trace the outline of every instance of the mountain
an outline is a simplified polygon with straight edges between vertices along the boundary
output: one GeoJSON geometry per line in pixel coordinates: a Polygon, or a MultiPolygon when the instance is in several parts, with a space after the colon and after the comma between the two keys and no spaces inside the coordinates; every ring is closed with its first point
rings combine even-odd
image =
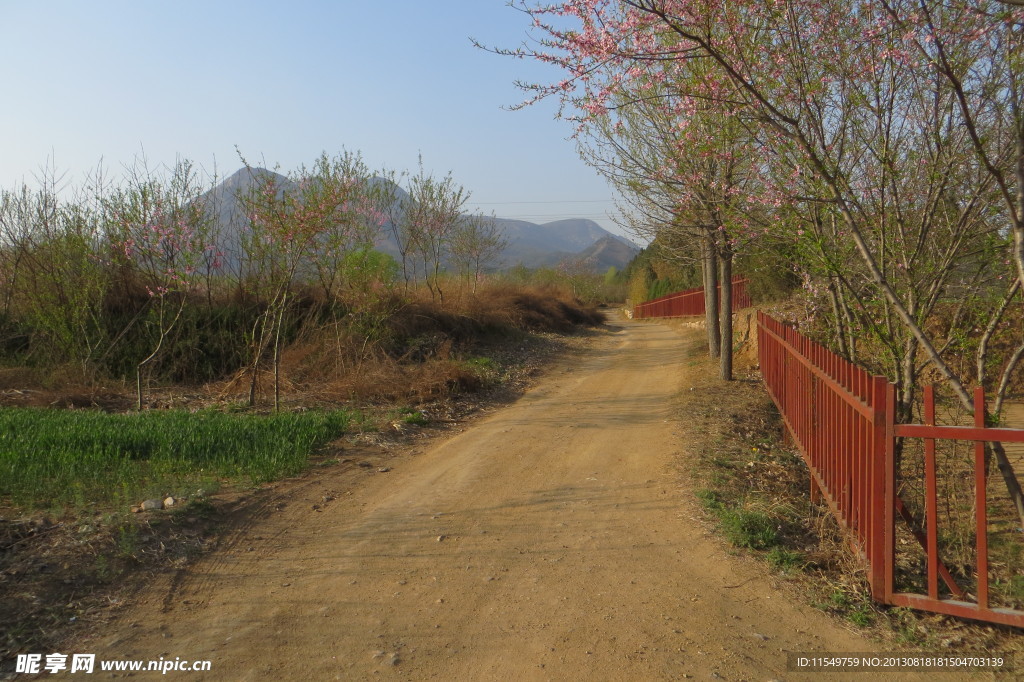
{"type": "Polygon", "coordinates": [[[232,227],[237,231],[244,224],[244,213],[237,198],[250,192],[253,187],[262,186],[271,181],[278,189],[278,193],[292,189],[297,186],[285,176],[263,168],[243,168],[221,182],[204,195],[204,202],[221,227],[232,227]]]}
{"type": "MultiPolygon", "coordinates": [[[[555,266],[564,261],[585,262],[593,271],[602,272],[613,266],[622,270],[639,251],[638,247],[626,239],[605,230],[592,220],[579,218],[561,220],[543,224],[537,224],[521,220],[497,218],[496,222],[502,229],[509,244],[495,265],[500,269],[521,265],[532,268],[555,266]]],[[[205,197],[210,212],[218,224],[222,238],[221,248],[227,255],[227,262],[231,268],[238,262],[239,236],[247,221],[236,197],[270,181],[282,192],[295,187],[294,183],[284,176],[266,169],[256,168],[239,170],[209,191],[205,197]]],[[[389,228],[386,224],[379,234],[377,249],[398,257],[398,248],[389,228]]],[[[407,196],[402,188],[394,188],[398,197],[407,196]]],[[[380,178],[372,178],[372,183],[384,183],[390,181],[380,178]]]]}
{"type": "Polygon", "coordinates": [[[271,182],[278,188],[278,193],[295,188],[295,184],[283,175],[261,168],[243,168],[227,178],[202,196],[202,201],[208,215],[213,218],[219,238],[217,246],[223,255],[225,268],[233,272],[238,271],[242,253],[241,236],[247,222],[243,208],[237,197],[250,193],[253,187],[264,186],[271,182]]]}
{"type": "Polygon", "coordinates": [[[622,248],[607,249],[604,258],[608,265],[594,265],[592,269],[604,271],[610,265],[622,269],[640,249],[629,241],[605,230],[590,219],[566,219],[543,224],[536,224],[524,221],[498,218],[498,223],[504,230],[509,246],[502,255],[503,267],[509,267],[520,264],[530,267],[554,266],[565,260],[585,260],[592,255],[589,251],[606,239],[617,244],[622,248]]]}
{"type": "Polygon", "coordinates": [[[639,251],[636,247],[618,238],[614,235],[610,235],[601,238],[575,257],[580,260],[593,263],[592,269],[605,273],[610,267],[614,267],[618,270],[623,270],[639,251]]]}

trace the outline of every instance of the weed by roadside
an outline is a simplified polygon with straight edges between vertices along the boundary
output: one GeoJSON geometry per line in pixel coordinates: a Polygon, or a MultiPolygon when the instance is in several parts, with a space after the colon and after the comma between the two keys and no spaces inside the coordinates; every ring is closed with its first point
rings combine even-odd
{"type": "Polygon", "coordinates": [[[430,421],[426,414],[422,411],[414,409],[410,407],[406,407],[399,410],[400,419],[402,423],[409,425],[420,426],[424,426],[430,423],[430,421]]]}

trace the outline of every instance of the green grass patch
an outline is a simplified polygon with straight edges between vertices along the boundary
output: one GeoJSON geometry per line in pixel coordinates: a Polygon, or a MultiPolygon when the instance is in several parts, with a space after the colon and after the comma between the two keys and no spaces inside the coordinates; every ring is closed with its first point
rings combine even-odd
{"type": "Polygon", "coordinates": [[[493,359],[483,356],[478,357],[471,357],[464,360],[465,366],[481,374],[494,373],[498,371],[498,365],[493,359]]]}
{"type": "Polygon", "coordinates": [[[705,510],[712,513],[721,511],[724,507],[719,494],[715,491],[707,489],[702,489],[695,492],[696,496],[705,510]]]}
{"type": "Polygon", "coordinates": [[[255,484],[298,473],[319,446],[342,435],[353,421],[353,414],[346,411],[323,411],[267,415],[233,414],[215,411],[157,411],[127,414],[19,408],[0,408],[0,498],[26,508],[80,507],[90,504],[104,506],[136,502],[146,496],[187,493],[198,485],[222,478],[240,479],[255,484]]]}
{"type": "Polygon", "coordinates": [[[781,567],[789,567],[799,563],[799,555],[779,548],[781,541],[778,530],[780,521],[772,516],[742,507],[742,500],[726,501],[720,491],[704,489],[696,491],[696,496],[705,510],[717,518],[723,535],[735,546],[758,550],[772,550],[768,560],[781,567]]]}
{"type": "Polygon", "coordinates": [[[404,407],[399,410],[400,420],[406,424],[418,426],[425,426],[429,424],[430,420],[423,412],[412,407],[404,407]]]}
{"type": "Polygon", "coordinates": [[[736,546],[759,550],[765,550],[775,547],[779,542],[779,536],[776,521],[768,515],[755,511],[739,508],[723,508],[718,516],[724,534],[729,541],[736,546]]]}
{"type": "Polygon", "coordinates": [[[875,621],[875,614],[870,599],[864,594],[852,594],[841,589],[835,589],[827,601],[812,605],[823,610],[833,612],[842,616],[851,623],[862,628],[870,627],[875,621]]]}
{"type": "Polygon", "coordinates": [[[485,386],[499,383],[501,376],[501,370],[499,365],[491,358],[484,356],[466,358],[462,362],[463,367],[468,371],[485,386]]]}
{"type": "Polygon", "coordinates": [[[767,554],[767,558],[770,564],[775,568],[782,571],[787,571],[801,568],[803,565],[803,557],[801,553],[789,550],[777,546],[772,548],[767,554]]]}
{"type": "MultiPolygon", "coordinates": [[[[698,486],[695,494],[704,511],[715,520],[718,533],[735,547],[756,552],[776,570],[787,573],[802,571],[807,563],[804,551],[809,533],[803,524],[810,510],[806,497],[806,471],[799,457],[781,448],[777,442],[779,427],[778,413],[760,385],[742,380],[729,383],[701,378],[693,390],[680,394],[679,415],[695,433],[701,437],[692,472],[698,486]]],[[[703,360],[701,374],[718,369],[703,360]]]]}

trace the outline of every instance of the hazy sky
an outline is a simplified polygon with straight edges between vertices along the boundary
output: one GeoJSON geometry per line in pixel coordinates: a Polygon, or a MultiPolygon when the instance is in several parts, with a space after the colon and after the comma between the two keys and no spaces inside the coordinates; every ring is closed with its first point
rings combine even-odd
{"type": "Polygon", "coordinates": [[[552,81],[558,75],[535,63],[498,56],[472,47],[470,35],[486,44],[514,47],[528,38],[529,20],[502,0],[297,0],[266,2],[259,0],[0,0],[0,186],[11,189],[50,164],[75,184],[101,160],[108,171],[117,171],[143,150],[151,165],[169,164],[181,155],[224,177],[240,167],[235,145],[254,163],[278,164],[286,171],[311,162],[322,152],[359,151],[373,168],[414,169],[420,152],[426,168],[442,175],[448,171],[472,193],[471,208],[540,223],[567,217],[587,217],[621,233],[605,215],[615,209],[606,183],[577,157],[570,123],[554,119],[554,101],[516,112],[502,108],[525,99],[514,80],[552,81]]]}

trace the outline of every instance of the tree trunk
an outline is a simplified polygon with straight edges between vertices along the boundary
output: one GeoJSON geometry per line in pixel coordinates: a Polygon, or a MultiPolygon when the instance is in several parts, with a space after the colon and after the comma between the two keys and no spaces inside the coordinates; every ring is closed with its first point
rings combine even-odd
{"type": "Polygon", "coordinates": [[[907,336],[903,356],[900,368],[901,384],[897,390],[897,421],[910,422],[913,418],[913,409],[915,397],[915,388],[920,373],[915,362],[918,355],[919,344],[913,336],[907,336]]]}
{"type": "Polygon", "coordinates": [[[718,278],[718,260],[713,239],[710,233],[705,233],[702,242],[702,258],[707,335],[709,355],[713,358],[719,357],[720,345],[718,278]]]}
{"type": "Polygon", "coordinates": [[[255,406],[258,392],[258,382],[260,362],[264,347],[263,339],[265,331],[266,320],[262,318],[267,313],[262,313],[261,318],[257,323],[260,327],[260,335],[257,341],[254,330],[254,355],[250,369],[251,375],[249,388],[248,405],[250,408],[255,406]]]}
{"type": "Polygon", "coordinates": [[[249,390],[249,407],[255,407],[257,399],[259,384],[259,374],[262,358],[267,348],[269,331],[270,317],[273,311],[273,301],[266,310],[260,313],[253,327],[253,357],[251,367],[251,376],[249,390]],[[257,327],[259,331],[258,338],[256,333],[257,327]]]}
{"type": "Polygon", "coordinates": [[[719,259],[721,274],[719,278],[721,284],[719,321],[721,334],[720,341],[720,378],[725,381],[732,381],[733,377],[732,369],[733,361],[732,286],[732,254],[726,246],[719,259]]]}
{"type": "MultiPolygon", "coordinates": [[[[1021,92],[1015,87],[1014,97],[1011,98],[1016,125],[1016,160],[1015,171],[1017,184],[1015,200],[1016,218],[1012,227],[1014,241],[1013,254],[1019,283],[1024,287],[1024,113],[1021,109],[1021,92]]],[[[995,454],[1000,472],[1017,512],[1020,522],[1024,527],[1024,492],[1001,443],[995,442],[990,444],[995,454]]],[[[1016,363],[1020,361],[1024,347],[1020,347],[1011,359],[997,393],[997,411],[1006,392],[1009,376],[1016,363]]]]}
{"type": "Polygon", "coordinates": [[[1008,458],[1005,450],[1001,442],[992,442],[990,445],[991,450],[995,455],[998,468],[1006,486],[1011,500],[1018,515],[1019,520],[1024,524],[1024,493],[1018,479],[1008,458]]]}
{"type": "Polygon", "coordinates": [[[281,329],[283,325],[283,320],[287,303],[287,291],[282,299],[280,310],[279,310],[276,316],[275,325],[274,350],[273,360],[274,368],[274,409],[275,413],[280,413],[280,345],[281,329]]]}
{"type": "Polygon", "coordinates": [[[857,340],[854,328],[854,323],[855,317],[849,306],[842,283],[839,283],[837,290],[837,295],[844,321],[844,325],[847,333],[847,346],[849,354],[847,358],[850,362],[857,363],[857,340]]]}
{"type": "Polygon", "coordinates": [[[830,276],[828,288],[834,318],[836,327],[836,338],[840,355],[847,359],[851,359],[851,354],[847,345],[846,326],[840,306],[839,295],[837,290],[839,286],[834,276],[830,276]]]}

